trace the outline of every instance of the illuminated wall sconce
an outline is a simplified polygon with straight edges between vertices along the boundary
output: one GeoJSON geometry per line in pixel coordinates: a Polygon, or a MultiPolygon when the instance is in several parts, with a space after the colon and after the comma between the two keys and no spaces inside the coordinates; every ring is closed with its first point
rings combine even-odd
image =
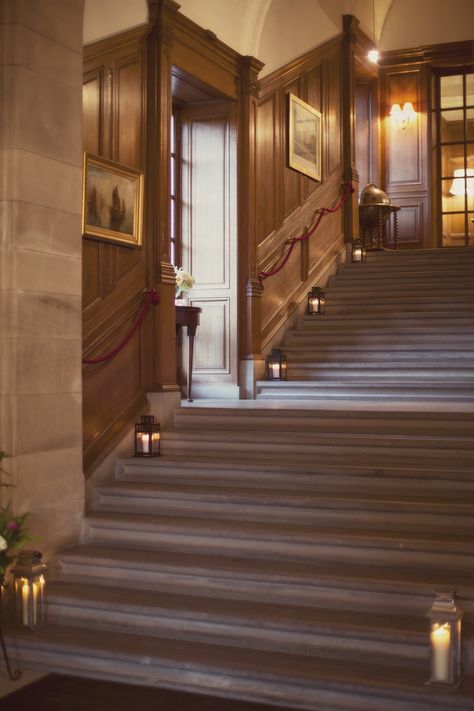
{"type": "Polygon", "coordinates": [[[287,356],[283,354],[280,349],[272,349],[271,354],[266,357],[266,380],[287,380],[287,356]]]}
{"type": "Polygon", "coordinates": [[[46,620],[45,609],[45,579],[44,574],[48,566],[42,561],[40,552],[28,550],[24,550],[20,554],[17,562],[11,571],[14,577],[14,589],[16,613],[16,620],[18,625],[33,630],[44,625],[46,620]]]}
{"type": "Polygon", "coordinates": [[[313,315],[324,314],[325,310],[325,293],[321,288],[317,287],[313,287],[311,291],[308,294],[307,314],[313,315]]]}
{"type": "Polygon", "coordinates": [[[161,437],[160,424],[153,415],[142,415],[140,421],[135,424],[135,456],[142,457],[153,457],[160,456],[160,447],[161,437]]]}
{"type": "Polygon", "coordinates": [[[470,196],[474,195],[474,169],[468,167],[467,170],[461,169],[454,169],[454,177],[450,189],[450,194],[454,196],[463,196],[466,194],[470,196]]]}
{"type": "Polygon", "coordinates": [[[450,685],[455,687],[459,685],[461,678],[461,627],[462,611],[455,602],[456,591],[449,593],[437,592],[433,605],[428,614],[430,621],[431,676],[429,683],[434,684],[450,685]]]}
{"type": "Polygon", "coordinates": [[[379,60],[380,56],[379,52],[375,47],[368,52],[367,57],[369,61],[375,64],[377,64],[379,60]]]}
{"type": "Polygon", "coordinates": [[[401,127],[402,129],[406,129],[409,124],[412,120],[416,119],[416,113],[413,106],[412,102],[404,102],[403,109],[399,103],[393,103],[390,112],[390,116],[393,118],[397,125],[401,127]]]}

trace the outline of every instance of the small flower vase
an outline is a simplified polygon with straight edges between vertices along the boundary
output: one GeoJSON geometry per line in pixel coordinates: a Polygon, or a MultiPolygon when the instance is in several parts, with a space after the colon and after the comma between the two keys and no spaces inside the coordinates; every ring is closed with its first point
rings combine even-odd
{"type": "Polygon", "coordinates": [[[178,306],[182,306],[187,305],[188,300],[186,292],[182,291],[178,291],[176,292],[175,301],[175,305],[178,306]]]}

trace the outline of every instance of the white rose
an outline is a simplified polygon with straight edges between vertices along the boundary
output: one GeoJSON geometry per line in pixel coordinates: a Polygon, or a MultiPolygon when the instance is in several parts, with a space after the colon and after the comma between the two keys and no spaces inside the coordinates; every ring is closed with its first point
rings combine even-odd
{"type": "Polygon", "coordinates": [[[0,551],[7,549],[8,545],[6,540],[0,534],[0,551]]]}

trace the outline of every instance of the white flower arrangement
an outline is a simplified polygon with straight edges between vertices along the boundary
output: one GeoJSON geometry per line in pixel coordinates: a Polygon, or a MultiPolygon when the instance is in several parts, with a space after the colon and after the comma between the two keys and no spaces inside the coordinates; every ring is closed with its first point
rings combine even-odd
{"type": "Polygon", "coordinates": [[[195,279],[191,274],[187,272],[181,267],[174,267],[176,277],[176,298],[179,298],[181,292],[186,292],[190,291],[193,287],[195,283],[195,279]]]}

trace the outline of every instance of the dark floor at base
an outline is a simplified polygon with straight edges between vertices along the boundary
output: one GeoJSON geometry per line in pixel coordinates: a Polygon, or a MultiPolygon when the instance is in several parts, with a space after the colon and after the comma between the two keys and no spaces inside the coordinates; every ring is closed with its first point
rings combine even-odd
{"type": "Polygon", "coordinates": [[[100,711],[107,709],[112,711],[288,711],[292,710],[257,704],[168,690],[59,675],[49,675],[7,696],[0,699],[0,711],[100,711]]]}

